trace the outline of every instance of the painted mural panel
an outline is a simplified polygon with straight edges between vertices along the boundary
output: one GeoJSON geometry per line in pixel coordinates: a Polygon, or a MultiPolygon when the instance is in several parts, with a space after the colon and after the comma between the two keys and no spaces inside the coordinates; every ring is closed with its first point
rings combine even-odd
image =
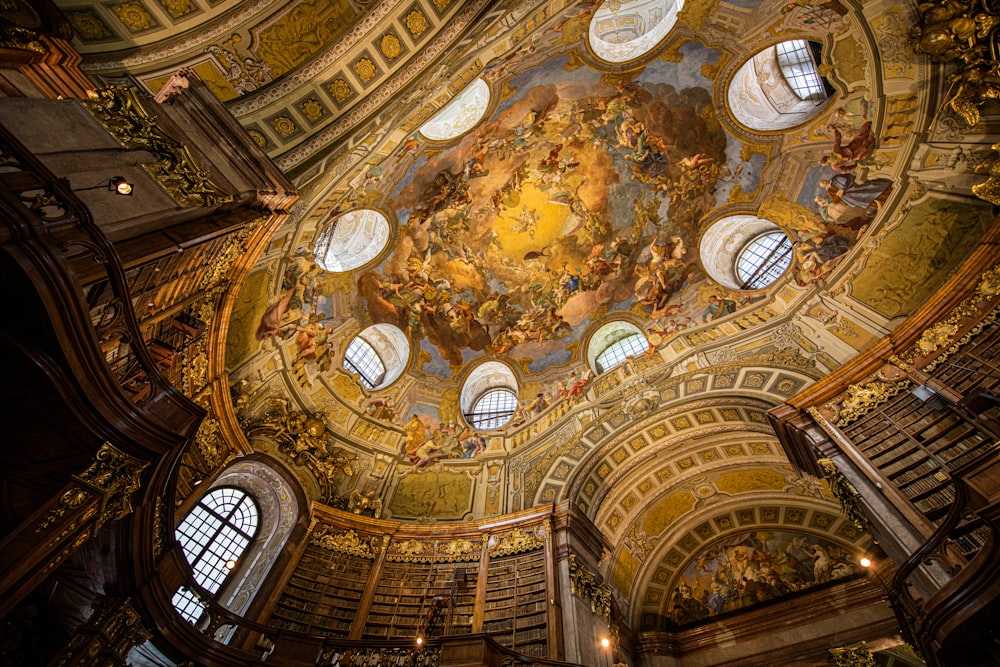
{"type": "Polygon", "coordinates": [[[734,535],[714,542],[695,557],[675,581],[667,607],[667,616],[675,625],[687,625],[725,613],[754,606],[858,573],[857,554],[828,540],[805,533],[786,531],[753,531],[734,535]]]}
{"type": "Polygon", "coordinates": [[[401,478],[393,496],[390,507],[393,516],[411,518],[461,519],[471,508],[473,479],[466,474],[434,470],[406,475],[401,478]]]}

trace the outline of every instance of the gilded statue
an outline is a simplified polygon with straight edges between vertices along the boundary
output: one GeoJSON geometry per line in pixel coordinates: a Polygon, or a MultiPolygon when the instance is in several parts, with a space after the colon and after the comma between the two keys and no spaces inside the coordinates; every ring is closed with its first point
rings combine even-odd
{"type": "Polygon", "coordinates": [[[381,513],[383,504],[381,498],[377,497],[376,493],[374,489],[364,492],[355,489],[351,491],[349,507],[351,512],[358,515],[363,514],[366,510],[371,510],[373,518],[379,518],[381,513]]]}

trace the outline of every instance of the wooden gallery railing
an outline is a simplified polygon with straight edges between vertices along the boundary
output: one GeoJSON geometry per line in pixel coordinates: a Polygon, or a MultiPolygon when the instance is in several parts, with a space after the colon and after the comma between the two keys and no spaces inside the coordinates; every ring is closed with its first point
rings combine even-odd
{"type": "MultiPolygon", "coordinates": [[[[23,304],[27,312],[6,314],[0,327],[4,345],[39,370],[59,391],[50,397],[80,419],[66,456],[93,456],[91,464],[71,475],[62,489],[29,517],[15,517],[18,524],[0,542],[0,618],[109,522],[131,515],[134,503],[150,524],[162,525],[163,497],[179,455],[194,433],[205,412],[177,391],[162,375],[140,334],[123,269],[114,248],[64,180],[58,179],[5,129],[0,126],[0,247],[5,285],[20,289],[16,302],[23,304]],[[93,283],[83,284],[78,275],[93,275],[107,287],[99,319],[85,297],[93,283]]],[[[30,449],[34,443],[23,441],[4,445],[30,449]]],[[[50,424],[50,432],[75,425],[50,424]]],[[[50,406],[36,406],[43,416],[50,406]]]]}
{"type": "Polygon", "coordinates": [[[1000,275],[997,223],[973,254],[940,290],[890,335],[835,372],[770,412],[772,422],[790,460],[802,471],[826,476],[848,515],[869,529],[898,568],[890,579],[880,578],[904,631],[932,666],[960,658],[967,651],[986,651],[990,623],[984,619],[1000,607],[1000,369],[1000,275]]]}

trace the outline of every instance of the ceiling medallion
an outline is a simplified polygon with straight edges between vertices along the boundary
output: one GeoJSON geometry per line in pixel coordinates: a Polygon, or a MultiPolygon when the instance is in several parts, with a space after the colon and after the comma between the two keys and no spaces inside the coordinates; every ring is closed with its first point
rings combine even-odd
{"type": "Polygon", "coordinates": [[[348,83],[342,79],[335,79],[329,86],[329,91],[334,98],[341,102],[347,99],[352,95],[352,91],[348,83]]]}
{"type": "Polygon", "coordinates": [[[288,137],[296,132],[297,128],[294,122],[289,118],[285,116],[279,116],[272,121],[273,126],[276,131],[284,137],[288,137]]]}
{"type": "Polygon", "coordinates": [[[418,10],[412,10],[405,18],[405,24],[410,33],[415,37],[423,33],[427,28],[427,23],[426,18],[423,13],[418,10]]]}
{"type": "Polygon", "coordinates": [[[125,3],[113,7],[116,14],[131,32],[139,32],[147,30],[153,27],[153,22],[152,18],[146,9],[138,3],[125,3]]]}
{"type": "Polygon", "coordinates": [[[320,119],[324,114],[324,110],[321,104],[316,99],[310,98],[302,103],[301,108],[304,115],[310,120],[314,121],[320,119]]]}
{"type": "Polygon", "coordinates": [[[376,70],[375,66],[369,58],[365,57],[356,62],[355,71],[362,80],[367,81],[371,80],[375,76],[376,70]]]}
{"type": "Polygon", "coordinates": [[[379,47],[382,54],[389,59],[393,59],[399,56],[401,52],[401,45],[399,39],[394,35],[390,34],[386,34],[381,39],[379,47]]]}

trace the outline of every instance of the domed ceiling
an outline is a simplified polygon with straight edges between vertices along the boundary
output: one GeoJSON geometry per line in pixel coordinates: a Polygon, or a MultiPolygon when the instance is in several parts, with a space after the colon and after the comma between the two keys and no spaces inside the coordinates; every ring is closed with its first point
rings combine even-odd
{"type": "MultiPolygon", "coordinates": [[[[933,125],[928,63],[915,57],[907,37],[914,10],[900,3],[721,1],[568,3],[415,2],[411,3],[211,3],[195,0],[202,26],[160,38],[174,2],[148,8],[161,21],[133,37],[160,41],[133,54],[105,53],[91,58],[90,73],[137,82],[151,90],[178,65],[224,72],[216,90],[248,131],[297,180],[304,197],[223,309],[228,328],[224,360],[247,439],[240,448],[271,453],[294,470],[313,499],[407,521],[448,522],[497,515],[546,503],[569,500],[602,530],[611,554],[602,567],[639,627],[655,627],[661,617],[684,623],[722,609],[685,610],[667,591],[704,584],[692,563],[736,563],[738,554],[823,550],[850,575],[849,557],[869,545],[820,482],[793,473],[768,422],[767,411],[876,342],[927,297],[970,250],[992,217],[988,206],[966,193],[976,178],[955,156],[956,145],[981,143],[946,114],[933,125]],[[462,413],[469,376],[477,393],[498,385],[515,391],[521,407],[501,429],[475,430],[462,413]],[[789,268],[778,265],[775,282],[752,288],[736,268],[743,250],[760,234],[784,236],[789,268]],[[595,353],[638,330],[650,346],[609,371],[596,367],[595,353]],[[357,337],[383,362],[385,375],[364,381],[344,356],[357,337]],[[268,57],[276,29],[294,48],[268,57]],[[811,68],[815,80],[795,88],[796,76],[811,68]],[[488,361],[504,370],[475,374],[488,361]],[[241,71],[254,81],[234,86],[241,71]]],[[[124,40],[104,4],[88,11],[124,40]]],[[[101,40],[82,31],[84,52],[100,52],[101,40]]]]}

